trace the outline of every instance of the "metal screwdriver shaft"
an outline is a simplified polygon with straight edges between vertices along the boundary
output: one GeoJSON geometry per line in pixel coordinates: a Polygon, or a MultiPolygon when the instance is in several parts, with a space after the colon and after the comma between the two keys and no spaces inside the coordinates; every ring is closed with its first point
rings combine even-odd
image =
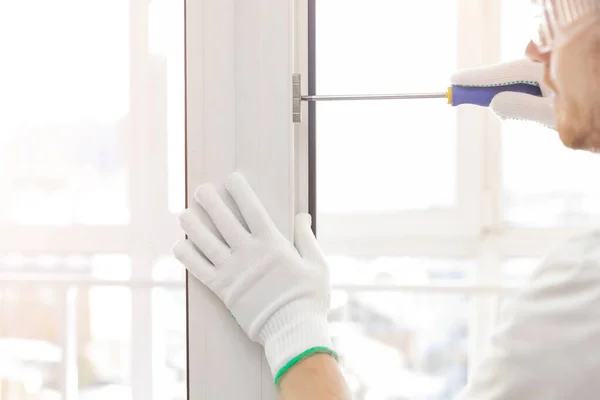
{"type": "Polygon", "coordinates": [[[403,100],[426,99],[447,99],[447,92],[440,92],[438,93],[414,93],[392,94],[382,94],[360,95],[306,95],[301,97],[302,101],[312,102],[321,101],[350,101],[373,100],[403,100]]]}

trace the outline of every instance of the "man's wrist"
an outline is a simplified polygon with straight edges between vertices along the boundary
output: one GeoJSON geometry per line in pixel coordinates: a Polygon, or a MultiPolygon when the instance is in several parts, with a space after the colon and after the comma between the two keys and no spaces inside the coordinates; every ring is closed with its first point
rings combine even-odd
{"type": "Polygon", "coordinates": [[[345,382],[343,374],[335,358],[327,354],[313,354],[300,361],[286,373],[279,383],[277,387],[281,400],[331,399],[344,400],[351,400],[352,396],[345,382]]]}
{"type": "Polygon", "coordinates": [[[304,360],[308,358],[317,354],[326,354],[332,357],[338,362],[338,357],[337,353],[330,348],[324,347],[315,347],[308,349],[290,360],[274,375],[274,383],[278,387],[281,380],[291,369],[304,360]]]}

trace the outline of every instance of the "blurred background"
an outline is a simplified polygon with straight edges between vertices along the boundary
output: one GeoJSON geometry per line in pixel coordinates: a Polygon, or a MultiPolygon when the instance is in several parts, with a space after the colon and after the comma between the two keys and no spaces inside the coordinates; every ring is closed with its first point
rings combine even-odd
{"type": "Polygon", "coordinates": [[[186,399],[185,283],[182,267],[171,259],[170,247],[180,235],[174,215],[184,208],[184,59],[183,0],[51,0],[25,0],[17,2],[0,1],[0,244],[0,400],[186,399]]]}

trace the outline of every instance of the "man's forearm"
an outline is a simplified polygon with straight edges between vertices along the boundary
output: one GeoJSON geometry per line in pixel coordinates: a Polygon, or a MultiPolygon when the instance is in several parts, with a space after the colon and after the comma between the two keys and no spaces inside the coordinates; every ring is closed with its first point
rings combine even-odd
{"type": "Polygon", "coordinates": [[[280,391],[282,400],[351,400],[351,396],[345,382],[336,360],[331,356],[327,354],[316,354],[300,362],[287,372],[282,378],[280,382],[280,391]]]}

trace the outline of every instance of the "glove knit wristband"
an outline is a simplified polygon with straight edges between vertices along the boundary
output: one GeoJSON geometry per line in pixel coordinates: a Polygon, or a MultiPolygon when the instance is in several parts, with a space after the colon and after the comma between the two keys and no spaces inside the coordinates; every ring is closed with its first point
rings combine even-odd
{"type": "Polygon", "coordinates": [[[280,380],[284,373],[301,360],[314,353],[328,353],[334,355],[333,348],[329,332],[326,312],[327,308],[312,302],[297,301],[289,304],[279,311],[269,319],[261,331],[259,341],[264,346],[266,357],[276,382],[280,380]]]}

